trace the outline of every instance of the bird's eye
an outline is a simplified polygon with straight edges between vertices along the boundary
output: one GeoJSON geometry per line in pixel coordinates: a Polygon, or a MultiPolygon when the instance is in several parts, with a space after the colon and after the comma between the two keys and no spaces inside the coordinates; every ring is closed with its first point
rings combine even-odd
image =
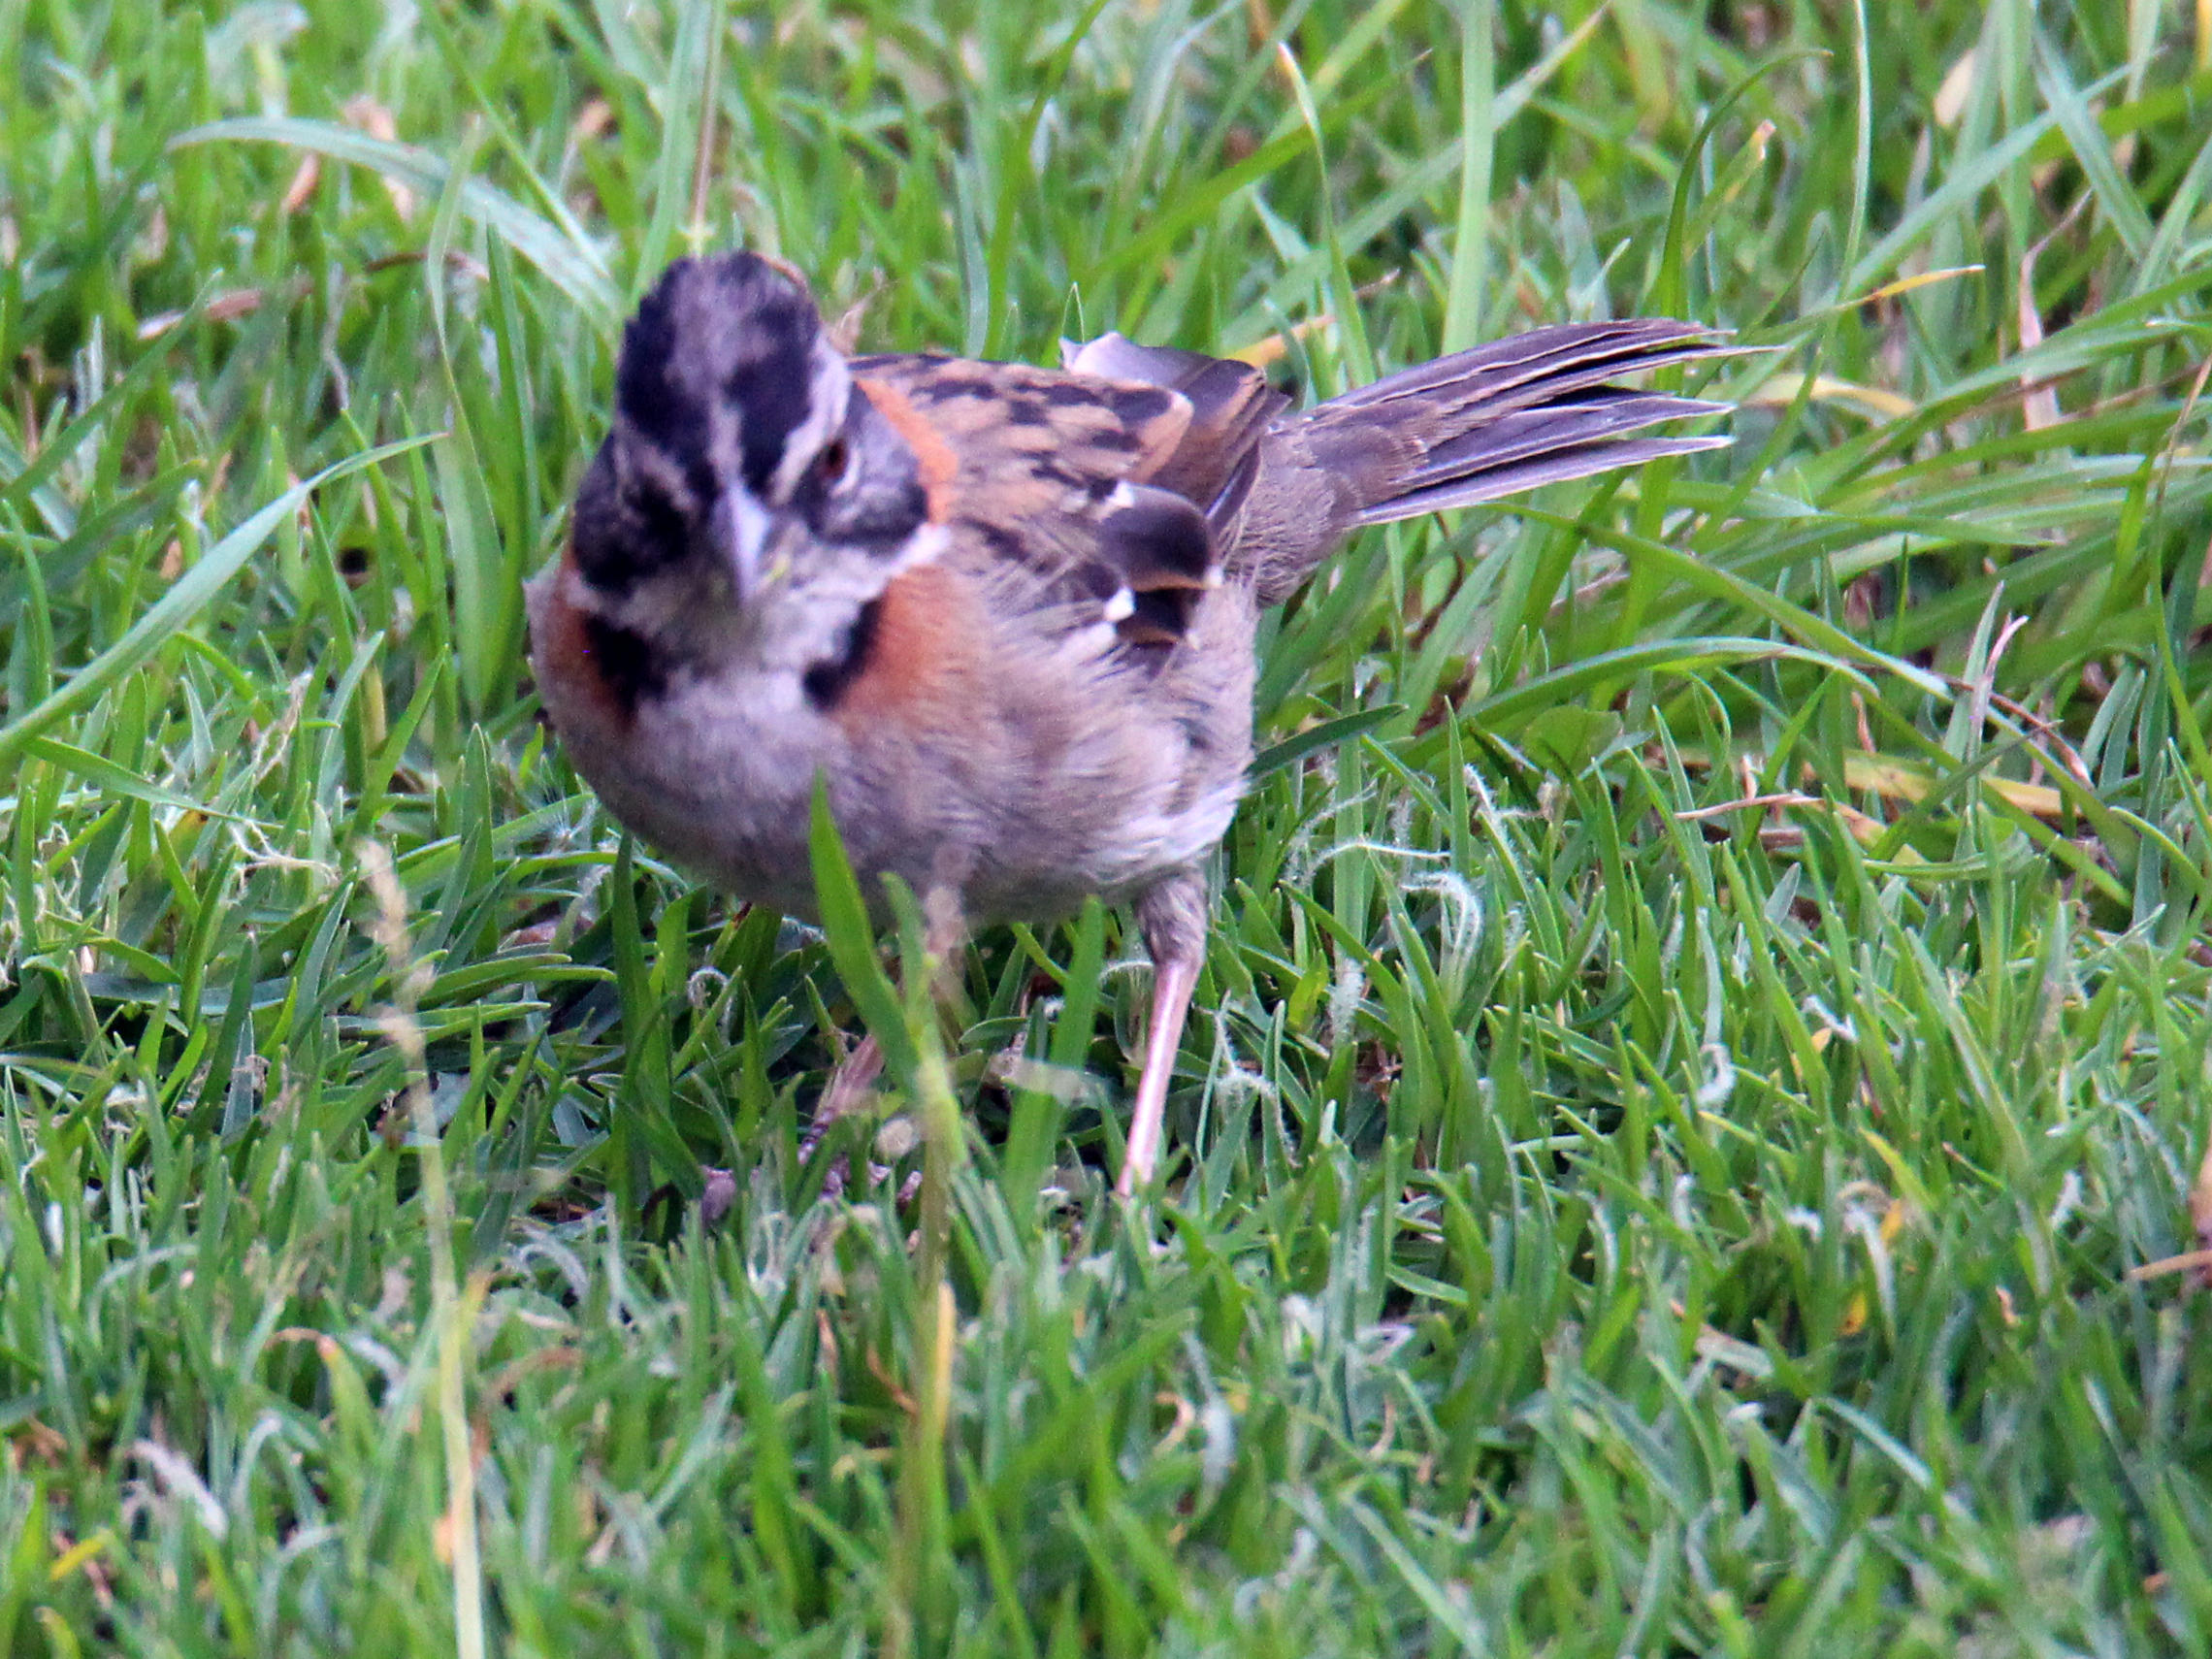
{"type": "Polygon", "coordinates": [[[843,439],[832,438],[823,445],[815,460],[814,471],[824,484],[833,484],[843,477],[849,465],[849,451],[843,439]]]}

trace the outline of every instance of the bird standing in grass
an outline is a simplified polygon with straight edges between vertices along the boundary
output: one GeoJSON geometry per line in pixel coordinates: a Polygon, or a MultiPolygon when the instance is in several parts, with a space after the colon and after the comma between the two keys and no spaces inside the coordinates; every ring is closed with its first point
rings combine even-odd
{"type": "Polygon", "coordinates": [[[584,476],[565,558],[529,589],[533,661],[543,703],[574,764],[619,820],[686,866],[746,900],[810,915],[809,806],[819,776],[862,886],[895,872],[918,892],[954,895],[968,923],[1052,919],[1096,895],[1132,904],[1155,967],[1153,1008],[1119,1189],[1133,1192],[1155,1171],[1169,1077],[1203,954],[1209,895],[1202,864],[1228,829],[1251,761],[1255,626],[1355,530],[1724,443],[1718,436],[1640,436],[1726,406],[1613,384],[1621,375],[1727,353],[1713,332],[1681,321],[1635,320],[1542,329],[1424,364],[1302,411],[1248,365],[1105,337],[1066,350],[1059,371],[920,353],[847,357],[832,344],[803,285],[765,259],[737,253],[676,262],[644,299],[620,346],[613,427],[584,476]]]}

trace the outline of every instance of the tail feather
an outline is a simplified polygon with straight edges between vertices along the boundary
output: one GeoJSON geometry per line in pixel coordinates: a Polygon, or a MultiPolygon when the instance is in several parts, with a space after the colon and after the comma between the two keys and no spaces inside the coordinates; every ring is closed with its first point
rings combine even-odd
{"type": "MultiPolygon", "coordinates": [[[[1727,412],[1731,405],[1658,394],[1639,394],[1610,390],[1603,396],[1517,410],[1429,446],[1424,460],[1398,474],[1393,487],[1409,495],[1474,474],[1498,471],[1562,448],[1583,448],[1675,420],[1727,412]]],[[[1390,504],[1384,502],[1361,515],[1374,523],[1371,512],[1390,504]]]]}
{"type": "Polygon", "coordinates": [[[1720,436],[1640,436],[1655,426],[1725,412],[1727,405],[1616,384],[1623,375],[1747,354],[1721,331],[1663,318],[1541,328],[1402,371],[1305,411],[1279,415],[1268,429],[1260,478],[1252,495],[1244,545],[1257,555],[1252,581],[1260,603],[1275,603],[1294,591],[1352,529],[1489,502],[1533,488],[1727,444],[1720,436]]]}
{"type": "Polygon", "coordinates": [[[1353,523],[1376,524],[1496,499],[1513,492],[1725,443],[1716,438],[1630,439],[1628,435],[1667,423],[1724,412],[1729,406],[1673,394],[1626,390],[1613,383],[1621,375],[1739,354],[1710,329],[1667,320],[1634,319],[1622,322],[1545,328],[1403,371],[1313,409],[1306,437],[1317,458],[1327,459],[1338,432],[1350,440],[1347,448],[1369,463],[1348,470],[1354,489],[1353,523]],[[1378,448],[1372,438],[1380,426],[1398,441],[1378,448]]]}
{"type": "Polygon", "coordinates": [[[1409,399],[1440,398],[1461,406],[1501,409],[1604,380],[1610,375],[1732,353],[1723,331],[1670,319],[1626,319],[1600,323],[1548,326],[1486,343],[1401,371],[1332,400],[1323,408],[1349,410],[1389,405],[1409,399]]]}
{"type": "Polygon", "coordinates": [[[1437,511],[1483,504],[1556,482],[1563,482],[1637,466],[1661,457],[1727,447],[1731,440],[1723,436],[1597,442],[1560,446],[1515,464],[1492,468],[1441,484],[1396,496],[1362,510],[1356,522],[1364,526],[1385,523],[1437,511]]]}

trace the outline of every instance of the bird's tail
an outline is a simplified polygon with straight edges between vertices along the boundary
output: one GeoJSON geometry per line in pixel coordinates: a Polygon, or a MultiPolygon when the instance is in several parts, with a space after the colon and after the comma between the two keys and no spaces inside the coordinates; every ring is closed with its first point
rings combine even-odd
{"type": "Polygon", "coordinates": [[[1310,556],[1271,559],[1260,579],[1263,602],[1285,596],[1350,529],[1488,502],[1546,484],[1635,466],[1659,457],[1727,446],[1726,436],[1634,436],[1665,423],[1726,412],[1731,405],[1612,384],[1621,375],[1740,353],[1716,330],[1668,319],[1630,320],[1542,328],[1404,370],[1301,413],[1280,417],[1270,436],[1284,461],[1334,481],[1325,538],[1286,535],[1276,545],[1312,545],[1310,556]]]}

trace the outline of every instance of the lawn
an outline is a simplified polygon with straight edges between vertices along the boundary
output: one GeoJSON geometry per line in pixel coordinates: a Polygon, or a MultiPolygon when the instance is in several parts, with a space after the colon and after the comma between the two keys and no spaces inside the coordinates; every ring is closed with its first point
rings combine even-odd
{"type": "Polygon", "coordinates": [[[0,1],[0,1651],[152,1654],[2197,1655],[2212,1649],[2212,1340],[2191,1201],[2212,1120],[2212,483],[2202,396],[2212,337],[2212,7],[1990,2],[1358,0],[766,8],[516,0],[482,7],[0,1]],[[604,428],[620,319],[672,255],[741,244],[794,261],[863,343],[1050,360],[1063,333],[1250,352],[1308,398],[1515,327],[1637,310],[1697,317],[1769,348],[1692,384],[1739,404],[1734,449],[1365,537],[1265,631],[1254,784],[1220,862],[1215,925],[1150,1203],[1111,1196],[1148,983],[1123,915],[980,935],[934,1005],[914,932],[818,931],[728,904],[624,840],[537,723],[518,585],[560,547],[569,494],[604,428]],[[798,1153],[830,1069],[871,1025],[899,1061],[879,1112],[798,1153]],[[730,1171],[729,1214],[701,1224],[702,1165],[730,1171]]]}

